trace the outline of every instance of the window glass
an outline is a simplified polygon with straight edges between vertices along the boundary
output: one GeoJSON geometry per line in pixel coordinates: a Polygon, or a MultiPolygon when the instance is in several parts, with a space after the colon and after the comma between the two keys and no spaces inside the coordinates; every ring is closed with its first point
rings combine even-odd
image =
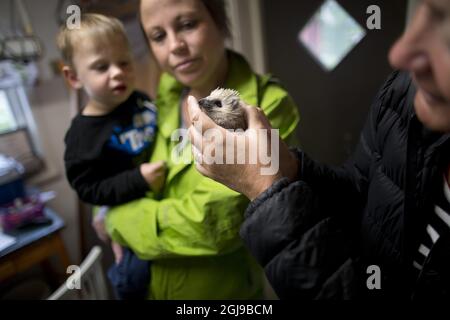
{"type": "Polygon", "coordinates": [[[0,90],[0,133],[5,132],[16,130],[18,126],[13,114],[12,107],[7,96],[6,91],[2,90],[0,90]]]}
{"type": "Polygon", "coordinates": [[[325,70],[330,71],[334,69],[357,44],[364,38],[366,32],[335,0],[327,0],[322,5],[299,33],[298,37],[300,42],[304,45],[317,61],[325,70]]]}

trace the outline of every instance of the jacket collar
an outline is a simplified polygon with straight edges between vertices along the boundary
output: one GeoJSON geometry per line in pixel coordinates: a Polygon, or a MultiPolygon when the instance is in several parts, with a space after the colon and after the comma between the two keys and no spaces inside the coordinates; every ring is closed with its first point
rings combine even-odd
{"type": "Polygon", "coordinates": [[[161,76],[158,94],[156,101],[156,105],[158,108],[158,127],[162,135],[166,138],[170,138],[174,130],[180,127],[180,106],[181,93],[183,89],[182,85],[176,81],[173,77],[166,73],[161,76]]]}
{"type": "MultiPolygon", "coordinates": [[[[410,126],[412,123],[414,128],[420,128],[421,132],[419,136],[421,139],[422,145],[426,146],[427,149],[424,157],[428,157],[438,150],[445,146],[448,151],[449,147],[450,133],[441,133],[431,130],[424,126],[422,122],[418,118],[415,112],[414,101],[416,93],[416,88],[411,81],[408,91],[406,99],[406,105],[409,109],[408,111],[410,119],[410,126]]],[[[446,152],[441,153],[445,154],[446,152]]]]}

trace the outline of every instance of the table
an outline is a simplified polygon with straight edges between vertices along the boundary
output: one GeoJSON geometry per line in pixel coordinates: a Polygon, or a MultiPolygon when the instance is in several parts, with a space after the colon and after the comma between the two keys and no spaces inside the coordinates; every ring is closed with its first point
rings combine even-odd
{"type": "Polygon", "coordinates": [[[70,261],[64,243],[61,236],[61,232],[65,225],[64,221],[51,209],[47,207],[44,210],[45,216],[49,218],[52,222],[47,225],[35,226],[9,232],[5,234],[16,237],[16,242],[10,246],[0,251],[0,282],[30,268],[38,263],[45,269],[46,273],[52,273],[49,259],[53,256],[57,256],[64,267],[64,274],[70,264],[70,261]]]}

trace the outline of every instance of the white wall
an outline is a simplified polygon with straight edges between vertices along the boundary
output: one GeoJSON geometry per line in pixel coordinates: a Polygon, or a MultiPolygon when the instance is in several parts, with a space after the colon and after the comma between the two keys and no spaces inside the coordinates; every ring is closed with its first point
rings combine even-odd
{"type": "Polygon", "coordinates": [[[250,63],[254,70],[261,74],[267,72],[266,67],[266,62],[264,46],[263,29],[261,18],[261,13],[260,0],[227,0],[227,9],[230,20],[232,37],[230,47],[244,55],[250,63]]]}

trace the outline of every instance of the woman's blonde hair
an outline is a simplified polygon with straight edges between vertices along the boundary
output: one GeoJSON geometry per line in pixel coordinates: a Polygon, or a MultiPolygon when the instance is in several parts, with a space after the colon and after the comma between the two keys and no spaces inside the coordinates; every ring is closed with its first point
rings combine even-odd
{"type": "Polygon", "coordinates": [[[73,55],[76,44],[80,41],[86,41],[86,39],[94,39],[98,42],[117,38],[118,37],[122,37],[128,47],[129,44],[123,24],[116,18],[98,14],[89,13],[87,14],[81,14],[80,25],[74,28],[70,28],[65,25],[62,26],[57,36],[57,45],[61,52],[63,58],[66,63],[72,64],[73,55]]]}

